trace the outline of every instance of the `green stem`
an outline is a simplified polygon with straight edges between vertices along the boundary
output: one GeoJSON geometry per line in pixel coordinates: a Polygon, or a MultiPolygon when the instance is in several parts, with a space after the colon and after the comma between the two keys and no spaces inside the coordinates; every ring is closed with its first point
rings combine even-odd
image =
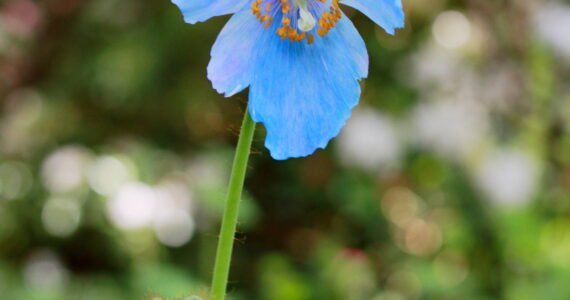
{"type": "Polygon", "coordinates": [[[246,108],[241,130],[235,155],[230,178],[222,224],[219,238],[213,277],[211,295],[213,300],[224,300],[226,292],[236,228],[238,217],[239,207],[251,146],[255,128],[255,124],[246,108]]]}

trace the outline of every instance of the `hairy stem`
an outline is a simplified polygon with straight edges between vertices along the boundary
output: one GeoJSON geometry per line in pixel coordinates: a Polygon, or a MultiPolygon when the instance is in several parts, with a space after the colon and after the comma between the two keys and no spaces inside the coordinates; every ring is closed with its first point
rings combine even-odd
{"type": "Polygon", "coordinates": [[[224,212],[217,249],[212,285],[211,295],[213,300],[224,300],[226,292],[236,228],[238,217],[239,208],[251,146],[255,128],[255,124],[246,108],[231,173],[226,200],[224,212]]]}

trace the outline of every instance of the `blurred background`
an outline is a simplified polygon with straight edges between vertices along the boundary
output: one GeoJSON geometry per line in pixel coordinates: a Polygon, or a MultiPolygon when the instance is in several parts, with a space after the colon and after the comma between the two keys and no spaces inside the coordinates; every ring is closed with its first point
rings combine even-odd
{"type": "MultiPolygon", "coordinates": [[[[339,137],[327,148],[307,158],[274,162],[263,145],[264,127],[258,126],[240,217],[239,232],[231,274],[230,300],[297,300],[312,299],[375,300],[438,299],[570,299],[570,5],[570,1],[508,0],[404,0],[408,26],[392,38],[361,14],[345,8],[366,41],[370,57],[370,77],[364,81],[361,103],[339,137]]],[[[228,174],[247,93],[226,100],[214,91],[205,76],[211,46],[228,17],[221,17],[193,26],[185,24],[178,9],[168,1],[108,0],[1,0],[0,5],[0,298],[35,300],[141,299],[160,295],[166,299],[205,293],[209,284],[228,174]]]]}

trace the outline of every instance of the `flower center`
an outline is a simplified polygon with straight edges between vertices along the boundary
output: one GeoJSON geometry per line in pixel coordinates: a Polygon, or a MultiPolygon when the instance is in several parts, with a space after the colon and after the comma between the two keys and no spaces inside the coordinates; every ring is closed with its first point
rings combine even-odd
{"type": "Polygon", "coordinates": [[[300,17],[297,24],[299,29],[304,32],[308,32],[312,30],[315,26],[316,21],[312,14],[307,10],[306,6],[302,7],[300,7],[300,9],[299,13],[300,17]]]}
{"type": "Polygon", "coordinates": [[[333,28],[342,16],[339,6],[339,0],[253,0],[251,6],[252,12],[259,20],[265,28],[269,28],[275,20],[280,20],[281,26],[276,30],[276,34],[280,36],[282,40],[289,39],[291,43],[306,40],[308,44],[312,44],[315,40],[315,34],[323,38],[333,28]]]}

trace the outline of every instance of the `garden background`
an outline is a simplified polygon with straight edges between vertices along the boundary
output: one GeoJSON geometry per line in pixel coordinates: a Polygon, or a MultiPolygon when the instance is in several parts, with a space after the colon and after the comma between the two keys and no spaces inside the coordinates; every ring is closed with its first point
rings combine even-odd
{"type": "MultiPolygon", "coordinates": [[[[298,300],[313,299],[372,300],[443,299],[570,299],[570,63],[570,1],[508,0],[404,0],[407,27],[391,37],[355,10],[345,9],[363,36],[370,54],[370,77],[364,81],[361,102],[341,134],[328,148],[306,158],[275,162],[263,146],[264,128],[258,125],[247,180],[231,274],[229,300],[298,300]]],[[[1,0],[0,5],[0,298],[34,300],[91,300],[138,299],[159,295],[169,299],[207,292],[228,175],[247,92],[225,99],[214,91],[206,77],[209,50],[228,17],[194,25],[185,24],[179,10],[167,0],[1,0]]]]}

